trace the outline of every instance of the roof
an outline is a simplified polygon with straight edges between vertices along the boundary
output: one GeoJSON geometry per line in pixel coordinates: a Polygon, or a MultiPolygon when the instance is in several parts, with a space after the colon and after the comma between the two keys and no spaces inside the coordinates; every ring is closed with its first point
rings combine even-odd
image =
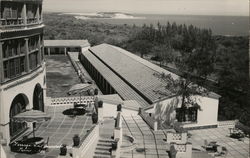
{"type": "Polygon", "coordinates": [[[147,61],[136,56],[131,53],[124,50],[123,49],[106,44],[102,44],[91,48],[89,50],[101,60],[121,78],[126,82],[134,88],[138,90],[140,94],[146,98],[149,103],[153,103],[159,100],[159,98],[162,98],[175,95],[172,92],[166,89],[164,94],[158,92],[159,88],[166,86],[167,83],[155,76],[156,73],[163,72],[177,76],[168,71],[160,69],[155,65],[147,61]]]}
{"type": "Polygon", "coordinates": [[[86,47],[90,46],[90,45],[88,41],[89,40],[44,40],[44,46],[47,47],[86,47]]]}
{"type": "Polygon", "coordinates": [[[138,101],[141,105],[141,106],[145,107],[149,106],[148,102],[146,101],[133,89],[119,77],[109,68],[102,62],[95,57],[90,51],[85,51],[87,52],[82,53],[88,61],[90,61],[95,68],[103,77],[116,91],[123,100],[134,100],[138,101]]]}
{"type": "Polygon", "coordinates": [[[104,103],[117,104],[115,105],[122,104],[123,104],[123,100],[120,98],[118,94],[113,94],[109,95],[99,95],[97,96],[98,100],[100,100],[104,102],[104,103]]]}
{"type": "MultiPolygon", "coordinates": [[[[89,48],[89,49],[93,54],[113,71],[117,75],[125,82],[139,93],[147,102],[151,103],[155,103],[161,100],[172,97],[177,94],[167,89],[162,88],[167,85],[166,81],[160,79],[157,74],[170,74],[176,80],[179,76],[158,66],[127,51],[121,48],[107,44],[102,44],[97,46],[89,48]]],[[[214,93],[209,93],[208,97],[217,98],[220,97],[214,93]]]]}
{"type": "Polygon", "coordinates": [[[135,100],[127,100],[122,103],[124,103],[122,107],[126,109],[135,110],[135,111],[139,111],[139,108],[142,106],[135,100]]]}

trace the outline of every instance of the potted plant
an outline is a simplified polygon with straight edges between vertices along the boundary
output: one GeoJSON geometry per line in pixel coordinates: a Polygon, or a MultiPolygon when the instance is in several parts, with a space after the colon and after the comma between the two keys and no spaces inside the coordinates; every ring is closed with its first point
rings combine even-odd
{"type": "Polygon", "coordinates": [[[92,122],[93,124],[97,124],[98,120],[98,116],[97,113],[93,113],[92,116],[92,122]]]}
{"type": "Polygon", "coordinates": [[[122,106],[123,105],[119,104],[117,106],[117,111],[121,111],[122,110],[122,106]]]}
{"type": "Polygon", "coordinates": [[[117,142],[115,141],[113,142],[112,143],[112,150],[116,150],[117,148],[117,142]]]}
{"type": "Polygon", "coordinates": [[[176,158],[177,151],[174,146],[174,144],[171,144],[170,149],[168,153],[170,158],[176,158]]]}
{"type": "Polygon", "coordinates": [[[79,146],[80,142],[80,138],[78,134],[75,134],[73,138],[73,144],[74,148],[75,146],[79,146]]]}
{"type": "Polygon", "coordinates": [[[98,95],[98,89],[94,89],[94,95],[98,95]]]}
{"type": "Polygon", "coordinates": [[[98,103],[98,107],[101,108],[103,107],[103,101],[99,101],[98,103]]]}
{"type": "Polygon", "coordinates": [[[62,144],[60,148],[60,154],[61,156],[65,156],[67,153],[67,145],[66,144],[62,144]]]}

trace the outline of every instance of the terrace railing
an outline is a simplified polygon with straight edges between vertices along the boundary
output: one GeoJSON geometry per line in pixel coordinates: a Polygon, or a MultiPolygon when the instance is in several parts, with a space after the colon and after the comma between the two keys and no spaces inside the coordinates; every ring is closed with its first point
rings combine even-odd
{"type": "MultiPolygon", "coordinates": [[[[75,103],[80,103],[80,97],[62,97],[58,98],[47,98],[48,100],[49,103],[50,101],[49,105],[73,105],[75,103]]],[[[81,104],[93,104],[94,102],[94,97],[92,96],[83,96],[85,97],[81,97],[81,104]]]]}

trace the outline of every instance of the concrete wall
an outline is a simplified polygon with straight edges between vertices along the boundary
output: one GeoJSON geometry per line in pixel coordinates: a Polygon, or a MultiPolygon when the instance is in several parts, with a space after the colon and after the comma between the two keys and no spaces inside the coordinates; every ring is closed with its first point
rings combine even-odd
{"type": "MultiPolygon", "coordinates": [[[[218,124],[217,120],[218,116],[218,108],[219,100],[217,99],[207,97],[203,96],[194,96],[194,97],[199,105],[201,106],[201,110],[198,110],[197,115],[197,122],[191,123],[184,123],[183,126],[188,128],[189,127],[208,126],[216,125],[218,124]]],[[[176,114],[174,109],[181,106],[180,97],[172,97],[174,98],[167,99],[154,104],[153,103],[153,108],[151,109],[146,110],[147,113],[152,113],[152,117],[153,117],[157,120],[162,120],[159,122],[164,123],[172,124],[170,123],[175,120],[175,118],[176,114]]]]}
{"type": "MultiPolygon", "coordinates": [[[[46,72],[45,65],[45,63],[43,66],[36,70],[32,73],[25,76],[19,79],[13,81],[9,83],[5,84],[0,87],[0,109],[1,107],[0,114],[0,130],[3,134],[3,138],[5,138],[8,143],[10,139],[9,130],[9,117],[10,109],[13,99],[19,94],[23,94],[26,98],[28,102],[28,104],[25,109],[32,109],[33,107],[33,95],[36,84],[40,84],[41,86],[44,90],[44,99],[46,96],[46,85],[44,81],[44,77],[46,72]]],[[[44,101],[45,103],[45,98],[44,101]]]]}
{"type": "Polygon", "coordinates": [[[82,158],[93,157],[97,142],[98,142],[99,136],[99,125],[97,124],[94,128],[84,140],[80,140],[82,141],[80,146],[78,147],[73,147],[72,150],[73,158],[82,158]]]}
{"type": "MultiPolygon", "coordinates": [[[[103,117],[114,117],[114,119],[117,115],[117,106],[116,104],[106,103],[104,101],[103,106],[103,117]]],[[[122,108],[122,115],[124,116],[137,115],[138,113],[139,112],[134,110],[122,108]]]]}

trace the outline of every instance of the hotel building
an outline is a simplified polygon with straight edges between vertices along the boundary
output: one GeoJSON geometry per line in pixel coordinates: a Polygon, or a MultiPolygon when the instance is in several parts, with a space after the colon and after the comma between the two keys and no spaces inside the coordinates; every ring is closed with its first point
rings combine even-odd
{"type": "Polygon", "coordinates": [[[44,27],[42,13],[42,0],[0,0],[0,4],[1,8],[0,13],[0,131],[5,139],[9,142],[28,129],[27,124],[23,123],[14,122],[12,117],[21,112],[31,109],[44,111],[44,103],[46,84],[44,55],[43,30],[44,27]]]}

